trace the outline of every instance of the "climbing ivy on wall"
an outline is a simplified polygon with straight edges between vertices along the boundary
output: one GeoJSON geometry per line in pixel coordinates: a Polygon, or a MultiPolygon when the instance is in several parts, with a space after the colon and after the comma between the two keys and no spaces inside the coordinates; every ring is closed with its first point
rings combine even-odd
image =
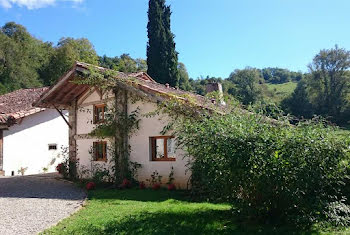
{"type": "Polygon", "coordinates": [[[132,175],[130,164],[130,146],[128,142],[129,138],[139,127],[139,109],[137,109],[128,114],[127,109],[128,99],[136,100],[136,97],[122,86],[127,78],[127,77],[120,78],[118,72],[110,70],[102,70],[92,67],[91,66],[88,70],[80,74],[74,82],[79,84],[83,84],[98,88],[102,94],[113,94],[113,102],[107,103],[107,110],[104,122],[96,125],[90,135],[102,139],[111,139],[112,146],[110,148],[112,168],[115,184],[118,185],[126,178],[130,179],[132,175]]]}

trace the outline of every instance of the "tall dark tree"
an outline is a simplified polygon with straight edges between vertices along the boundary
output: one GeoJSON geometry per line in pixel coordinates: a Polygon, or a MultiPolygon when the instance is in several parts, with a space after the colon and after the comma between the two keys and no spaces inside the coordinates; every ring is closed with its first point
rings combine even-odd
{"type": "Polygon", "coordinates": [[[157,81],[164,84],[167,83],[173,86],[179,86],[178,59],[178,54],[175,49],[174,35],[171,31],[171,13],[170,6],[165,5],[165,0],[150,0],[148,13],[149,21],[147,26],[149,39],[147,47],[147,56],[148,74],[152,77],[157,81]]]}

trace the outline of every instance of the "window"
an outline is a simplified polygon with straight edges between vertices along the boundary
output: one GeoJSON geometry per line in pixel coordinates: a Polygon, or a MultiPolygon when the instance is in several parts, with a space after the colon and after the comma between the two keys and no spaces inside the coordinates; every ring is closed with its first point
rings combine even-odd
{"type": "Polygon", "coordinates": [[[174,161],[176,160],[175,155],[175,144],[174,137],[168,136],[160,136],[158,137],[150,137],[150,141],[151,157],[152,161],[174,161]]]}
{"type": "Polygon", "coordinates": [[[48,150],[57,150],[57,144],[49,144],[48,146],[48,150]]]}
{"type": "Polygon", "coordinates": [[[107,142],[105,141],[100,141],[98,142],[93,142],[93,151],[94,161],[107,161],[107,142]]]}
{"type": "Polygon", "coordinates": [[[101,104],[99,105],[94,105],[94,109],[93,113],[94,117],[93,118],[93,122],[94,124],[98,124],[104,121],[105,117],[106,106],[105,104],[101,104]]]}

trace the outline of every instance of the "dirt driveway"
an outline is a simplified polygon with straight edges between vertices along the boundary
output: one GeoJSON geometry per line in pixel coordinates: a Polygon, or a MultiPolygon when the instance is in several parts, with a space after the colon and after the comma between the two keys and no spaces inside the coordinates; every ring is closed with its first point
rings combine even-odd
{"type": "Polygon", "coordinates": [[[0,178],[0,235],[35,234],[45,229],[50,227],[77,210],[82,204],[86,196],[83,190],[76,187],[71,183],[56,179],[59,176],[55,174],[46,174],[42,175],[17,177],[6,177],[0,178]]]}

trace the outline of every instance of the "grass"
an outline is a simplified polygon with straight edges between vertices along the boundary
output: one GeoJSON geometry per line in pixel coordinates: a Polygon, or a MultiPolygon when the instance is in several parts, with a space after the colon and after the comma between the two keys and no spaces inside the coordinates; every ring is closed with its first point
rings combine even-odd
{"type": "Polygon", "coordinates": [[[276,84],[270,84],[268,83],[266,84],[269,92],[272,94],[271,100],[272,100],[278,103],[282,101],[285,98],[292,94],[295,89],[297,85],[297,82],[286,82],[288,83],[276,84]]]}
{"type": "MultiPolygon", "coordinates": [[[[190,234],[285,234],[321,234],[318,230],[302,231],[298,231],[294,228],[289,227],[277,228],[265,225],[247,224],[241,223],[233,217],[230,205],[209,203],[205,202],[199,203],[190,202],[183,192],[170,192],[163,190],[157,191],[132,189],[128,190],[114,190],[100,189],[89,193],[89,199],[86,206],[75,214],[56,225],[42,234],[164,234],[168,235],[173,234],[179,234],[183,235],[190,234]]],[[[333,229],[326,232],[325,230],[322,234],[334,234],[333,229]]],[[[347,231],[342,231],[337,234],[343,234],[347,231]]]]}

